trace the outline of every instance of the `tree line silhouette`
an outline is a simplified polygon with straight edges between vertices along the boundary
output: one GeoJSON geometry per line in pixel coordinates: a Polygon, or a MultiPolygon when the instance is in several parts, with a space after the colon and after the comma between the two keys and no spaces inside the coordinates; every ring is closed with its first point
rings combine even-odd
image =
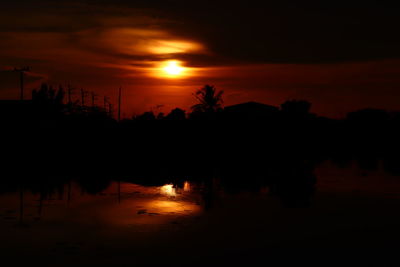
{"type": "MultiPolygon", "coordinates": [[[[312,104],[305,100],[289,100],[282,104],[279,108],[255,102],[244,103],[223,108],[223,91],[218,91],[213,85],[205,85],[193,94],[197,103],[192,106],[191,113],[177,107],[168,114],[161,113],[155,114],[152,110],[128,119],[126,118],[120,123],[125,126],[136,121],[163,121],[206,120],[235,120],[240,121],[247,120],[252,121],[257,120],[261,123],[267,124],[278,120],[303,123],[308,120],[314,120],[314,124],[323,121],[332,123],[339,122],[351,123],[354,127],[383,126],[391,125],[396,126],[400,121],[400,112],[390,112],[380,109],[373,109],[369,108],[348,113],[345,119],[337,120],[319,116],[310,112],[312,104]]],[[[69,85],[66,91],[61,85],[57,89],[47,84],[42,84],[40,88],[32,91],[32,101],[0,101],[1,112],[0,117],[2,123],[15,122],[16,126],[23,126],[27,124],[31,126],[45,126],[39,122],[53,122],[49,125],[61,126],[63,122],[68,126],[74,126],[74,122],[77,126],[90,122],[96,123],[100,125],[111,125],[116,126],[116,120],[113,116],[113,109],[106,96],[104,100],[103,108],[95,104],[96,94],[92,93],[92,103],[88,105],[84,102],[90,93],[81,89],[82,99],[73,101],[71,97],[72,89],[69,85]]]]}

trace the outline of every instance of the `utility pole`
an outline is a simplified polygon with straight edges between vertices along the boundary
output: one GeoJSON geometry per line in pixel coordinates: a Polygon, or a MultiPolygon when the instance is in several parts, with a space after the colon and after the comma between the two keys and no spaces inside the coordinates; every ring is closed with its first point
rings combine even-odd
{"type": "Polygon", "coordinates": [[[20,74],[20,100],[23,101],[24,99],[24,76],[25,72],[31,71],[29,67],[24,67],[22,68],[14,68],[15,73],[16,72],[19,72],[20,74]]]}
{"type": "Polygon", "coordinates": [[[118,105],[118,122],[120,122],[121,118],[121,105],[122,91],[122,87],[120,87],[119,90],[118,105]]]}
{"type": "Polygon", "coordinates": [[[112,119],[113,115],[113,106],[110,102],[109,104],[109,115],[112,119]]]}
{"type": "Polygon", "coordinates": [[[104,97],[104,108],[105,112],[107,109],[107,105],[109,102],[109,97],[105,96],[104,97]]]}
{"type": "Polygon", "coordinates": [[[87,92],[85,91],[83,90],[85,89],[81,89],[81,104],[83,108],[85,105],[85,97],[87,96],[87,92]]]}
{"type": "Polygon", "coordinates": [[[96,107],[95,106],[95,102],[97,98],[97,95],[93,92],[91,93],[92,99],[92,108],[96,107]]]}
{"type": "Polygon", "coordinates": [[[72,105],[72,99],[73,89],[69,83],[68,86],[67,90],[68,98],[68,104],[71,105],[72,105]]]}

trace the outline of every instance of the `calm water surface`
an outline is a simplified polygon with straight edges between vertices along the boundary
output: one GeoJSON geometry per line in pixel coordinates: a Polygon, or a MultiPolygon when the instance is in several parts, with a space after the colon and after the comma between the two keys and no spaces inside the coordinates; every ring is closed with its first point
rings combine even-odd
{"type": "Polygon", "coordinates": [[[33,193],[28,190],[0,194],[0,233],[3,241],[0,246],[2,256],[22,263],[29,261],[57,262],[56,266],[69,266],[77,261],[84,266],[91,265],[114,264],[129,261],[132,256],[139,265],[166,263],[161,257],[173,258],[179,254],[179,264],[185,265],[196,256],[200,265],[211,259],[216,262],[223,259],[222,255],[230,255],[230,259],[239,261],[254,253],[258,255],[268,248],[286,248],[311,247],[336,248],[357,247],[361,248],[396,247],[399,236],[400,218],[398,211],[400,204],[400,177],[386,173],[380,165],[374,170],[363,170],[355,163],[341,169],[328,161],[316,167],[317,189],[309,207],[293,208],[285,207],[279,197],[271,193],[271,188],[262,186],[254,190],[231,193],[215,178],[211,190],[202,183],[186,181],[180,185],[165,184],[158,186],[146,186],[130,183],[113,181],[105,190],[91,195],[75,182],[68,183],[50,194],[33,193]]]}
{"type": "Polygon", "coordinates": [[[144,186],[128,183],[112,182],[106,190],[96,194],[85,193],[80,186],[75,183],[64,185],[61,191],[44,197],[39,193],[35,194],[28,191],[23,191],[22,200],[20,192],[1,195],[0,213],[4,221],[8,221],[10,225],[17,222],[27,226],[34,226],[46,223],[63,223],[67,223],[72,226],[77,224],[97,226],[130,227],[144,231],[151,226],[160,226],[167,223],[172,223],[176,220],[196,216],[202,212],[202,200],[195,186],[186,181],[183,188],[178,188],[169,183],[163,186],[144,186]],[[21,213],[21,203],[23,208],[21,213]]]}

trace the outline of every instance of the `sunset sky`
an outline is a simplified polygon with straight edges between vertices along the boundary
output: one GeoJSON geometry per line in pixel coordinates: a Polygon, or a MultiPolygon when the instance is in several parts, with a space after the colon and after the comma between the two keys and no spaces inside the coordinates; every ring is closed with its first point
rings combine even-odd
{"type": "MultiPolygon", "coordinates": [[[[274,105],[278,105],[288,99],[306,99],[313,103],[313,112],[323,115],[340,117],[350,110],[368,107],[400,110],[400,22],[399,9],[383,1],[366,1],[362,3],[349,1],[265,1],[228,1],[140,0],[136,1],[112,0],[67,0],[51,1],[47,0],[27,1],[16,0],[0,3],[0,99],[18,99],[18,74],[8,71],[15,67],[30,66],[32,71],[27,78],[27,91],[37,87],[43,82],[65,85],[69,83],[74,87],[94,91],[100,96],[97,103],[102,104],[102,97],[107,94],[115,104],[119,86],[123,87],[123,112],[125,117],[149,110],[166,113],[177,106],[188,110],[194,102],[193,92],[205,84],[211,84],[224,91],[225,106],[247,101],[256,101],[274,105]]],[[[77,91],[75,98],[80,98],[77,91]]]]}

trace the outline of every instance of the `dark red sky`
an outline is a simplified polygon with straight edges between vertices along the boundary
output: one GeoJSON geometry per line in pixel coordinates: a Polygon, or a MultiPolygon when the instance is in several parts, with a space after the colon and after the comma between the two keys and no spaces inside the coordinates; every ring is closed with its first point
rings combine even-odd
{"type": "Polygon", "coordinates": [[[54,84],[70,84],[102,95],[109,95],[114,102],[120,84],[124,89],[124,112],[126,116],[152,109],[165,112],[177,106],[187,109],[195,102],[192,93],[207,82],[225,91],[224,100],[226,105],[252,100],[277,105],[288,99],[307,99],[313,103],[313,111],[323,115],[340,116],[351,110],[368,107],[400,110],[400,64],[399,9],[381,1],[365,1],[361,4],[350,1],[267,1],[261,4],[256,1],[186,1],[180,0],[140,1],[77,1],[20,1],[16,0],[11,3],[2,3],[0,11],[0,78],[0,98],[18,98],[18,76],[6,71],[12,67],[30,65],[33,71],[29,74],[27,88],[32,89],[44,81],[54,84]],[[180,60],[187,69],[184,76],[177,78],[164,77],[158,69],[168,59],[180,60]],[[154,109],[159,105],[165,105],[160,109],[154,109]]]}

